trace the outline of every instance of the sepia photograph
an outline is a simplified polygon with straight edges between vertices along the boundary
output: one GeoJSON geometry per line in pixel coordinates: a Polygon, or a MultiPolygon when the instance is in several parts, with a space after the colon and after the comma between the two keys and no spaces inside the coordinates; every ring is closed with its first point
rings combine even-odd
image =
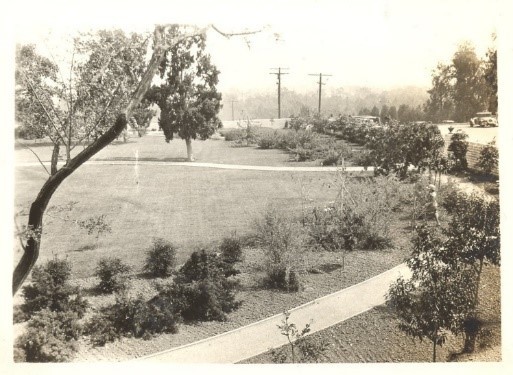
{"type": "Polygon", "coordinates": [[[511,149],[511,100],[505,88],[512,83],[513,44],[507,26],[510,13],[507,1],[303,0],[299,1],[206,1],[20,2],[5,12],[2,70],[5,77],[2,175],[7,176],[2,203],[2,247],[8,255],[4,263],[2,349],[6,373],[37,370],[27,364],[132,364],[142,369],[149,364],[246,364],[242,369],[282,371],[315,369],[297,364],[330,364],[330,371],[341,372],[344,365],[410,364],[455,363],[469,373],[491,371],[504,374],[512,353],[508,336],[510,305],[507,238],[511,229],[508,165],[511,149]]]}

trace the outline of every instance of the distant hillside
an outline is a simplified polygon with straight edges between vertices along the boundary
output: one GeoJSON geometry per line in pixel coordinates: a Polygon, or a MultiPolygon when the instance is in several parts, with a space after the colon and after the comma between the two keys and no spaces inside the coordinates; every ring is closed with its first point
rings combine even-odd
{"type": "MultiPolygon", "coordinates": [[[[410,86],[383,90],[361,87],[352,87],[332,89],[323,94],[322,101],[322,112],[327,115],[332,114],[357,114],[362,107],[371,109],[376,105],[379,109],[383,105],[399,107],[402,103],[413,107],[422,106],[428,98],[427,88],[410,86]]],[[[248,116],[252,118],[277,118],[277,91],[261,92],[252,92],[228,91],[223,93],[223,107],[220,114],[221,120],[232,120],[232,100],[234,100],[233,107],[233,115],[235,119],[248,116]]],[[[318,107],[318,94],[315,90],[308,93],[299,93],[283,88],[281,102],[281,117],[287,117],[307,111],[316,112],[318,107]]]]}

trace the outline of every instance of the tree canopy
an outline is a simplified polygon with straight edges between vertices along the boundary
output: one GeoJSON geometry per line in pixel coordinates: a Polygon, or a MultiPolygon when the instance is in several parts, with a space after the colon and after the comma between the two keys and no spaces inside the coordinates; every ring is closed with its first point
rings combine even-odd
{"type": "Polygon", "coordinates": [[[205,51],[205,36],[197,36],[180,42],[167,52],[159,68],[160,77],[164,81],[159,85],[154,85],[147,95],[147,99],[157,104],[161,110],[159,123],[164,133],[167,142],[173,139],[175,134],[186,141],[187,147],[188,159],[192,160],[192,151],[191,140],[198,138],[204,140],[210,138],[221,125],[218,115],[221,105],[221,95],[216,88],[219,72],[212,63],[210,57],[205,51]]]}

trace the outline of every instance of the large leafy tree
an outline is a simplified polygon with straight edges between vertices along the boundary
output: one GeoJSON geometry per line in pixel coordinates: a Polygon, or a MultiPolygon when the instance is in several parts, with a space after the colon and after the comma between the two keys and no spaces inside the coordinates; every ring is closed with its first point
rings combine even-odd
{"type": "Polygon", "coordinates": [[[440,122],[445,120],[454,118],[453,81],[452,83],[454,73],[452,65],[439,64],[433,73],[432,78],[432,84],[433,86],[428,92],[430,96],[425,106],[425,112],[429,120],[436,122],[440,122]]]}
{"type": "Polygon", "coordinates": [[[164,132],[166,142],[173,140],[175,133],[186,142],[188,160],[193,162],[192,145],[192,140],[198,138],[204,140],[210,138],[221,125],[218,115],[221,105],[221,95],[216,88],[219,72],[212,63],[209,56],[205,51],[205,35],[187,39],[177,44],[166,53],[159,68],[160,76],[164,81],[159,85],[153,86],[147,96],[149,100],[154,102],[160,107],[161,111],[159,123],[164,132]]]}
{"type": "Polygon", "coordinates": [[[454,70],[454,91],[455,113],[455,120],[462,122],[466,122],[477,112],[487,108],[488,92],[484,79],[484,75],[482,61],[477,57],[474,47],[468,43],[460,45],[453,58],[452,63],[454,70]]]}
{"type": "Polygon", "coordinates": [[[450,64],[439,64],[432,74],[432,81],[433,87],[428,91],[430,97],[424,109],[429,120],[438,121],[445,119],[451,119],[461,122],[466,122],[477,112],[488,109],[494,112],[493,96],[494,92],[493,85],[493,53],[488,55],[490,60],[487,64],[477,56],[474,47],[467,42],[460,45],[454,55],[450,64]]]}
{"type": "Polygon", "coordinates": [[[497,113],[498,107],[498,90],[497,67],[497,49],[490,49],[487,53],[487,57],[488,59],[485,64],[485,80],[487,84],[489,89],[488,110],[494,113],[497,113]]]}

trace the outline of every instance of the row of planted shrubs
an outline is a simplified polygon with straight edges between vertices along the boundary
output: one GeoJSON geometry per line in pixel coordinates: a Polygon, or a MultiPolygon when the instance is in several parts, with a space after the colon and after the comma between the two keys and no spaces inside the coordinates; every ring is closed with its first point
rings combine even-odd
{"type": "Polygon", "coordinates": [[[57,362],[70,361],[77,349],[77,339],[83,335],[87,335],[93,345],[103,345],[124,336],[148,338],[157,333],[176,333],[181,321],[225,320],[228,313],[239,307],[240,303],[235,297],[240,283],[232,277],[238,274],[235,264],[241,260],[242,250],[238,238],[225,238],[221,244],[218,252],[203,250],[192,253],[189,259],[175,272],[176,248],[164,240],[156,239],[148,252],[144,270],[150,275],[157,277],[174,275],[173,279],[156,286],[156,294],[148,300],[141,295],[134,297],[129,294],[128,272],[132,269],[117,258],[106,258],[99,261],[96,273],[100,280],[96,290],[102,293],[117,292],[115,304],[102,307],[86,316],[90,305],[79,288],[70,284],[71,264],[65,259],[53,259],[41,266],[36,266],[32,273],[32,282],[23,288],[24,303],[15,312],[15,322],[27,321],[27,329],[15,342],[15,360],[31,362],[57,362]]]}
{"type": "MultiPolygon", "coordinates": [[[[421,123],[400,124],[396,122],[389,123],[387,127],[375,127],[356,122],[348,117],[343,117],[331,123],[321,131],[331,133],[335,132],[340,137],[350,142],[365,146],[367,150],[353,156],[353,162],[358,165],[367,166],[374,166],[379,173],[399,172],[403,177],[410,166],[422,170],[426,169],[452,173],[466,171],[468,167],[466,155],[468,150],[468,135],[460,131],[453,133],[447,147],[448,155],[443,152],[445,142],[437,125],[421,123]]],[[[482,148],[477,164],[477,168],[486,175],[491,176],[498,168],[498,149],[493,141],[482,148]]]]}
{"type": "Polygon", "coordinates": [[[342,160],[342,158],[347,159],[351,157],[352,153],[351,149],[343,142],[336,142],[333,138],[322,136],[316,132],[300,128],[296,129],[284,129],[276,130],[265,128],[257,128],[253,127],[248,129],[234,129],[226,130],[222,133],[227,141],[231,141],[238,145],[247,146],[256,145],[261,149],[279,149],[291,153],[296,161],[312,161],[319,160],[322,165],[338,165],[342,160]]]}

